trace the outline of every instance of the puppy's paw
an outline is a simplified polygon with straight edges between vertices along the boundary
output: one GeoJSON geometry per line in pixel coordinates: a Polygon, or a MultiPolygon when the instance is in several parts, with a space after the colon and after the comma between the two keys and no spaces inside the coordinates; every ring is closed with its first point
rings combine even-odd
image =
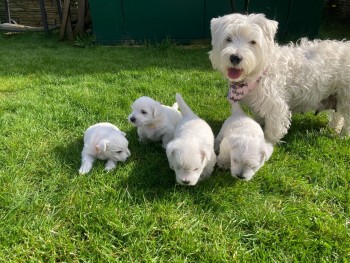
{"type": "Polygon", "coordinates": [[[92,168],[92,163],[87,161],[85,161],[81,166],[79,170],[79,174],[84,175],[82,174],[87,174],[92,168]]]}
{"type": "Polygon", "coordinates": [[[112,170],[116,167],[116,163],[114,161],[110,160],[108,160],[105,166],[105,170],[107,171],[111,171],[112,170]]]}

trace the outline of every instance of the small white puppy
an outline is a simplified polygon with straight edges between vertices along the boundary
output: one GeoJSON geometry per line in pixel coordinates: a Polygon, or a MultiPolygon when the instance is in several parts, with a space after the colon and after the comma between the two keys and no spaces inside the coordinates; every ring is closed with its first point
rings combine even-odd
{"type": "Polygon", "coordinates": [[[172,140],[174,132],[176,126],[182,118],[180,113],[177,108],[179,107],[176,103],[171,107],[162,104],[149,97],[144,96],[137,99],[132,105],[132,113],[128,117],[128,121],[132,124],[137,127],[137,131],[140,139],[143,141],[151,140],[152,141],[162,141],[162,146],[165,148],[168,142],[172,140]]]}
{"type": "Polygon", "coordinates": [[[219,150],[220,152],[217,158],[217,163],[220,168],[231,169],[232,176],[246,181],[250,180],[254,175],[264,164],[270,157],[273,151],[273,147],[271,143],[267,143],[265,140],[263,131],[259,124],[247,115],[240,106],[239,102],[233,103],[232,101],[231,106],[232,115],[227,119],[225,121],[218,135],[215,140],[215,150],[219,150]]]}
{"type": "Polygon", "coordinates": [[[199,180],[211,175],[213,171],[216,161],[216,156],[214,150],[214,135],[209,125],[202,119],[197,116],[184,101],[180,94],[176,94],[176,100],[180,108],[183,117],[176,129],[174,135],[174,139],[167,145],[166,152],[170,167],[170,168],[174,170],[176,174],[176,180],[179,184],[186,185],[196,185],[199,180]]]}
{"type": "Polygon", "coordinates": [[[107,160],[105,167],[106,170],[109,171],[115,168],[117,161],[124,161],[130,156],[130,152],[128,148],[128,142],[125,136],[126,134],[118,129],[117,127],[112,124],[108,123],[99,123],[89,127],[84,134],[84,146],[82,152],[82,163],[78,173],[82,174],[86,174],[91,170],[93,163],[95,159],[107,160]]]}

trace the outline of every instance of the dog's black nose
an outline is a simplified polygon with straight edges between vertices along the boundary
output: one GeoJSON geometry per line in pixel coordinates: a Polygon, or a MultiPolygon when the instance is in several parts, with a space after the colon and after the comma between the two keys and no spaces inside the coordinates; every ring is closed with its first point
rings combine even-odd
{"type": "Polygon", "coordinates": [[[237,176],[236,174],[237,178],[241,179],[245,179],[246,178],[242,175],[244,174],[237,174],[237,176]]]}
{"type": "Polygon", "coordinates": [[[130,120],[131,122],[135,122],[136,118],[135,120],[135,117],[131,117],[130,120]]]}
{"type": "Polygon", "coordinates": [[[238,65],[242,60],[242,58],[240,56],[233,54],[230,56],[230,60],[233,65],[238,65]]]}
{"type": "Polygon", "coordinates": [[[189,180],[185,179],[181,180],[181,182],[185,185],[187,185],[191,182],[189,180]]]}

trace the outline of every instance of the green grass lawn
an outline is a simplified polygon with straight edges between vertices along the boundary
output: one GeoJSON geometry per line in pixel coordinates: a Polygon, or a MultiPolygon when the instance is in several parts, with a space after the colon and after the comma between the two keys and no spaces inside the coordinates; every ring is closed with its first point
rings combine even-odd
{"type": "MultiPolygon", "coordinates": [[[[174,172],[170,170],[164,150],[159,143],[142,144],[138,141],[136,130],[127,121],[131,103],[140,96],[147,95],[168,105],[175,101],[175,93],[179,92],[198,115],[207,121],[216,135],[230,112],[226,98],[227,84],[220,74],[212,69],[208,56],[209,46],[186,46],[162,45],[139,47],[103,47],[77,48],[68,43],[58,42],[55,36],[47,38],[40,34],[0,35],[0,262],[266,262],[350,262],[350,190],[350,140],[337,138],[327,127],[327,113],[315,116],[311,113],[294,115],[291,129],[284,139],[286,143],[277,146],[272,157],[250,182],[237,181],[227,172],[216,169],[213,176],[194,187],[176,186],[174,172]],[[132,156],[110,173],[104,172],[104,162],[96,162],[91,173],[85,176],[78,175],[83,133],[89,125],[108,120],[127,133],[132,156]]],[[[333,38],[323,31],[322,38],[333,38]]],[[[344,29],[349,34],[340,36],[350,39],[350,33],[344,29]]]]}

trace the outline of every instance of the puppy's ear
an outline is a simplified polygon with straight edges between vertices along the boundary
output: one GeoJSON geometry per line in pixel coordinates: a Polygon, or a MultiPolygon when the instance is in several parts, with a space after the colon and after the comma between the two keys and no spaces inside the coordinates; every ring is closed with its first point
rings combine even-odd
{"type": "Polygon", "coordinates": [[[176,147],[176,143],[174,142],[170,142],[169,144],[168,142],[166,149],[166,153],[168,160],[170,168],[174,170],[173,160],[177,149],[176,147]]]}
{"type": "Polygon", "coordinates": [[[249,17],[253,23],[254,23],[260,26],[262,29],[264,33],[268,38],[270,41],[274,41],[274,38],[277,31],[278,26],[278,22],[276,21],[267,19],[264,14],[250,14],[249,17]]]}
{"type": "Polygon", "coordinates": [[[162,105],[159,103],[155,104],[155,106],[153,112],[153,116],[156,118],[160,117],[160,116],[162,112],[162,105]]]}
{"type": "Polygon", "coordinates": [[[263,143],[262,146],[260,154],[261,154],[261,163],[265,162],[265,161],[269,160],[269,159],[271,156],[273,152],[273,145],[270,143],[263,143]]]}
{"type": "Polygon", "coordinates": [[[104,139],[105,140],[101,140],[99,143],[99,144],[96,145],[96,149],[97,153],[105,152],[107,148],[108,140],[104,139]]]}
{"type": "Polygon", "coordinates": [[[211,151],[209,146],[204,147],[200,152],[200,155],[202,164],[204,164],[204,162],[209,160],[211,157],[212,152],[211,151]]]}
{"type": "Polygon", "coordinates": [[[166,154],[168,158],[168,159],[173,157],[174,155],[176,150],[175,143],[176,142],[172,141],[168,143],[166,147],[166,154]]]}

